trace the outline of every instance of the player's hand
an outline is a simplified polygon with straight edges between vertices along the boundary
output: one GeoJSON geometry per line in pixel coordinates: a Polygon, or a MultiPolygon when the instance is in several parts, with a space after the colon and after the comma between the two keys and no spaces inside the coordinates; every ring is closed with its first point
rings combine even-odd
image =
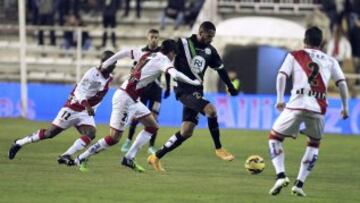
{"type": "Polygon", "coordinates": [[[232,86],[230,86],[229,88],[228,86],[228,91],[231,96],[235,96],[239,94],[239,91],[232,86]]]}
{"type": "Polygon", "coordinates": [[[193,85],[198,86],[202,85],[201,81],[197,79],[196,79],[194,80],[193,81],[193,85]]]}
{"type": "Polygon", "coordinates": [[[170,95],[170,89],[166,89],[164,93],[164,97],[165,99],[169,97],[170,95]]]}
{"type": "Polygon", "coordinates": [[[280,110],[280,112],[284,110],[285,106],[285,103],[281,102],[280,103],[276,103],[275,107],[279,112],[280,110]]]}
{"type": "Polygon", "coordinates": [[[94,110],[91,106],[87,106],[89,107],[86,107],[87,112],[89,116],[95,116],[95,114],[94,110]]]}
{"type": "Polygon", "coordinates": [[[344,118],[344,120],[348,118],[349,116],[348,110],[345,109],[341,111],[341,116],[343,120],[344,118]]]}

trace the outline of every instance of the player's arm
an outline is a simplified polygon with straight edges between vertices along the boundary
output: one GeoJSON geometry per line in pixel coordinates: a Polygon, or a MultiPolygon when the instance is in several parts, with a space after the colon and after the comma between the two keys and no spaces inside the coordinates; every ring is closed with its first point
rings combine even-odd
{"type": "Polygon", "coordinates": [[[347,83],[346,82],[345,77],[340,67],[338,62],[334,59],[333,62],[334,63],[331,74],[332,79],[334,80],[336,85],[339,89],[342,104],[342,108],[341,115],[343,119],[349,118],[348,117],[348,100],[349,96],[347,83]]]}
{"type": "Polygon", "coordinates": [[[212,54],[211,59],[209,65],[212,69],[216,70],[218,74],[222,81],[226,84],[228,91],[230,94],[230,95],[234,96],[238,95],[239,90],[235,88],[230,79],[227,72],[224,68],[224,66],[222,60],[217,52],[215,48],[211,48],[211,52],[212,54]]]}
{"type": "Polygon", "coordinates": [[[118,60],[120,60],[126,58],[130,58],[135,60],[137,59],[140,51],[139,50],[127,49],[123,49],[125,50],[121,50],[116,53],[111,57],[104,62],[103,62],[101,66],[102,68],[106,68],[111,65],[118,60]]]}
{"type": "Polygon", "coordinates": [[[294,57],[290,54],[287,54],[279,70],[277,77],[276,84],[277,100],[275,106],[279,111],[282,111],[285,107],[284,95],[285,91],[287,77],[288,79],[291,75],[293,70],[294,61],[294,57]]]}
{"type": "Polygon", "coordinates": [[[189,78],[185,75],[182,73],[178,71],[173,67],[168,67],[165,71],[165,73],[167,73],[173,78],[178,81],[179,81],[193,85],[197,86],[201,85],[201,82],[198,80],[197,79],[193,80],[189,78]]]}
{"type": "Polygon", "coordinates": [[[171,77],[169,73],[165,73],[165,79],[166,87],[164,95],[164,98],[168,98],[170,95],[170,87],[171,77]]]}

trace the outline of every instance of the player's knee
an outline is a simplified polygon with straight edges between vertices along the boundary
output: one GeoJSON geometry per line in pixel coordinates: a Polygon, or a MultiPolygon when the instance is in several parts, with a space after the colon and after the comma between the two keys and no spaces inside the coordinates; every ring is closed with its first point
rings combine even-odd
{"type": "Polygon", "coordinates": [[[45,130],[46,129],[42,129],[40,130],[44,130],[44,137],[48,139],[54,138],[58,133],[57,132],[57,131],[51,129],[45,130]]]}
{"type": "Polygon", "coordinates": [[[320,140],[311,139],[307,142],[307,146],[315,148],[319,148],[320,146],[320,140]]]}
{"type": "Polygon", "coordinates": [[[145,127],[145,131],[146,131],[152,134],[156,134],[159,128],[158,124],[157,126],[156,124],[155,126],[145,127]]]}
{"type": "Polygon", "coordinates": [[[86,135],[88,137],[92,140],[95,139],[96,135],[96,130],[94,129],[92,129],[88,131],[86,135]]]}
{"type": "Polygon", "coordinates": [[[276,140],[282,142],[283,142],[284,138],[284,137],[273,131],[271,131],[268,137],[269,140],[276,140]]]}
{"type": "Polygon", "coordinates": [[[204,111],[207,117],[208,117],[212,118],[217,117],[217,112],[215,106],[213,106],[213,105],[209,103],[204,109],[204,111]]]}

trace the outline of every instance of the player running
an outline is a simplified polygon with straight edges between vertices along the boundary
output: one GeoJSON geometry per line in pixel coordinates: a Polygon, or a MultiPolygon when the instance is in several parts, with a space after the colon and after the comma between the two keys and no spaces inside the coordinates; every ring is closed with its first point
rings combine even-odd
{"type": "MultiPolygon", "coordinates": [[[[143,104],[149,108],[156,121],[160,111],[160,107],[162,96],[162,89],[160,80],[161,78],[161,74],[156,80],[146,86],[142,92],[140,96],[140,100],[143,104]]],[[[158,46],[159,38],[159,31],[155,29],[151,29],[148,31],[147,38],[148,42],[147,46],[141,49],[144,53],[145,52],[155,53],[160,51],[160,47],[158,46]]],[[[121,149],[122,152],[126,152],[129,150],[137,126],[139,122],[136,120],[132,120],[129,129],[128,137],[122,146],[121,149]]],[[[154,147],[155,141],[157,134],[155,133],[151,138],[149,144],[148,153],[152,154],[156,152],[156,148],[154,147]]],[[[166,78],[166,88],[164,98],[167,98],[170,94],[170,76],[167,74],[165,74],[166,78]]]]}
{"type": "Polygon", "coordinates": [[[287,55],[279,71],[277,78],[277,98],[276,107],[281,113],[275,122],[269,136],[269,149],[272,162],[276,172],[277,179],[273,187],[270,189],[269,194],[274,195],[278,195],[283,187],[286,187],[290,182],[288,177],[286,176],[284,162],[285,158],[284,149],[282,145],[283,140],[287,137],[296,138],[301,124],[305,124],[306,128],[304,132],[308,138],[307,146],[301,162],[299,172],[296,180],[291,190],[293,195],[302,196],[306,196],[303,190],[303,185],[307,177],[318,159],[319,147],[324,128],[324,117],[327,106],[327,88],[330,78],[334,80],[339,89],[342,103],[342,108],[341,115],[344,120],[348,117],[348,90],[344,75],[337,61],[328,55],[319,50],[322,42],[322,33],[320,29],[316,27],[312,27],[306,30],[304,39],[305,49],[291,52],[287,55]],[[291,96],[287,104],[284,103],[284,95],[286,79],[292,76],[293,80],[293,88],[291,92],[291,96]]]}
{"type": "MultiPolygon", "coordinates": [[[[113,80],[111,74],[116,65],[116,61],[105,67],[94,67],[88,70],[78,84],[74,88],[64,106],[62,107],[57,116],[53,121],[51,126],[47,129],[40,129],[32,134],[23,138],[16,140],[8,152],[8,157],[10,160],[14,159],[17,153],[24,145],[55,137],[63,131],[73,126],[76,127],[79,132],[82,136],[74,142],[72,146],[58,158],[58,163],[61,164],[72,165],[74,162],[71,156],[78,151],[83,149],[90,144],[91,141],[95,138],[96,128],[94,117],[96,109],[108,91],[109,87],[109,83],[113,80]]],[[[110,51],[104,51],[101,57],[101,63],[110,58],[114,53],[110,51]]]]}
{"type": "Polygon", "coordinates": [[[103,63],[102,67],[106,68],[109,64],[126,57],[130,57],[136,61],[137,63],[132,72],[129,79],[124,82],[121,86],[114,94],[112,101],[112,112],[110,120],[110,134],[106,136],[90,147],[83,153],[79,155],[75,161],[82,171],[87,170],[86,163],[89,157],[118,143],[123,133],[125,127],[129,120],[136,119],[144,125],[144,129],[138,134],[134,142],[125,156],[122,161],[122,165],[140,172],[145,170],[134,161],[137,152],[158,130],[158,124],[147,107],[138,100],[144,87],[155,80],[162,72],[169,73],[175,80],[194,85],[200,85],[200,81],[196,79],[192,80],[174,68],[171,61],[173,60],[177,53],[177,43],[173,40],[163,40],[160,51],[156,53],[142,52],[139,50],[122,50],[118,52],[112,57],[103,63]]]}
{"type": "MultiPolygon", "coordinates": [[[[203,99],[203,86],[196,86],[187,84],[179,81],[175,90],[177,99],[183,104],[183,120],[181,129],[172,136],[169,139],[155,155],[150,155],[148,158],[148,162],[158,171],[164,170],[161,166],[159,160],[169,152],[181,145],[184,141],[193,135],[194,129],[198,123],[198,115],[200,113],[206,116],[208,120],[208,126],[216,148],[216,155],[220,157],[221,159],[230,161],[234,159],[234,156],[222,148],[220,141],[220,132],[217,117],[216,108],[207,100],[203,99]]],[[[180,38],[177,43],[181,48],[179,54],[176,56],[174,65],[176,69],[191,78],[203,81],[203,77],[208,66],[217,71],[221,79],[224,81],[228,88],[229,93],[233,96],[237,95],[238,91],[234,87],[231,82],[223,65],[222,61],[215,48],[210,44],[215,35],[216,29],[213,23],[206,21],[200,25],[199,32],[197,35],[195,34],[188,38],[180,38]]]]}

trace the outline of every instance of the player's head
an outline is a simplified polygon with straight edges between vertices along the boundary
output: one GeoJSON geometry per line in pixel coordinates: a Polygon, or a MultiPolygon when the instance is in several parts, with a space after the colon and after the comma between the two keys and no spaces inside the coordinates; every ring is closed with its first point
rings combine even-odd
{"type": "Polygon", "coordinates": [[[320,47],[322,43],[322,37],[323,39],[322,32],[318,27],[314,26],[309,28],[305,31],[305,36],[304,41],[305,45],[309,46],[310,47],[320,47]]]}
{"type": "Polygon", "coordinates": [[[158,47],[159,37],[159,31],[156,29],[151,29],[148,31],[147,38],[148,42],[148,46],[151,48],[155,48],[158,47]]]}
{"type": "Polygon", "coordinates": [[[198,39],[201,42],[205,44],[210,44],[215,36],[216,32],[216,28],[214,24],[212,22],[208,21],[204,21],[200,26],[199,28],[198,39]]]}
{"type": "Polygon", "coordinates": [[[176,41],[171,39],[167,39],[163,41],[160,48],[160,52],[164,53],[163,54],[168,56],[170,60],[173,60],[176,55],[178,52],[178,47],[176,41]]]}
{"type": "MultiPolygon", "coordinates": [[[[108,59],[115,54],[114,53],[114,52],[107,50],[103,52],[101,56],[101,63],[105,62],[108,59]]],[[[104,69],[100,70],[104,73],[107,74],[113,73],[111,72],[115,69],[116,65],[116,61],[111,65],[109,66],[104,69]]]]}

